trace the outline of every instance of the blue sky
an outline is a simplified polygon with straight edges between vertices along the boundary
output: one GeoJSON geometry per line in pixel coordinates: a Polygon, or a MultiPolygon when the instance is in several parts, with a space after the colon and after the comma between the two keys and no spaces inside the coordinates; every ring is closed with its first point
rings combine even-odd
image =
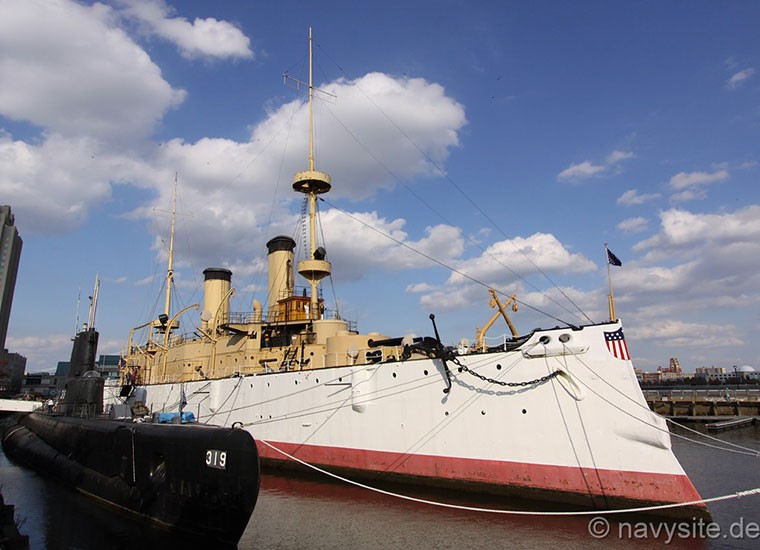
{"type": "MultiPolygon", "coordinates": [[[[68,357],[81,288],[83,320],[96,272],[103,278],[97,319],[103,353],[119,353],[131,329],[160,311],[174,174],[179,178],[174,311],[200,300],[201,270],[212,265],[233,269],[234,310],[250,311],[253,298],[266,303],[265,242],[277,234],[295,235],[302,197],[291,191],[292,173],[307,168],[307,120],[303,92],[283,83],[283,71],[305,81],[308,26],[314,26],[315,84],[336,96],[320,95],[316,104],[317,168],[332,174],[333,190],[320,205],[325,245],[333,265],[333,282],[322,286],[329,306],[358,321],[360,330],[395,336],[432,333],[427,315],[435,312],[444,340],[452,344],[473,334],[489,317],[487,285],[514,294],[525,304],[513,318],[520,332],[559,323],[607,319],[605,242],[624,263],[612,271],[617,306],[636,365],[651,371],[676,356],[687,371],[700,366],[760,365],[758,302],[760,298],[760,74],[760,5],[752,2],[284,2],[125,0],[98,3],[58,0],[1,0],[0,5],[0,203],[11,205],[24,242],[7,347],[28,357],[28,371],[51,370],[68,357]]],[[[197,318],[183,317],[183,330],[192,331],[197,318]]],[[[489,333],[495,337],[506,330],[499,322],[489,333]]]]}

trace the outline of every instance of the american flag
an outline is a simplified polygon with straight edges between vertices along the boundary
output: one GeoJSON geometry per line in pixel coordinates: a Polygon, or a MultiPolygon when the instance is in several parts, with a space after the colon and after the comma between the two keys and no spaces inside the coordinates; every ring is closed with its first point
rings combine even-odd
{"type": "Polygon", "coordinates": [[[622,262],[621,261],[613,252],[608,249],[607,250],[608,263],[614,266],[618,266],[618,267],[622,266],[622,262]]]}
{"type": "Polygon", "coordinates": [[[610,353],[618,359],[625,360],[630,360],[630,355],[623,333],[623,329],[621,328],[614,332],[604,332],[605,342],[610,353]]]}

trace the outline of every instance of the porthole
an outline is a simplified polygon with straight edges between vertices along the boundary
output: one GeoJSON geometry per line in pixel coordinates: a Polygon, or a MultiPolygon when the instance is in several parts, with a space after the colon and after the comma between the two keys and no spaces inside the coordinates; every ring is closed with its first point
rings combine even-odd
{"type": "Polygon", "coordinates": [[[486,415],[486,411],[485,410],[481,410],[481,415],[486,415]]]}
{"type": "Polygon", "coordinates": [[[527,414],[527,410],[526,409],[522,409],[522,414],[527,414]]]}
{"type": "Polygon", "coordinates": [[[551,340],[551,339],[548,335],[544,335],[539,339],[539,343],[540,343],[543,345],[547,345],[551,340]]]}
{"type": "Polygon", "coordinates": [[[501,370],[502,366],[499,364],[497,364],[496,367],[497,370],[501,370]]]}
{"type": "Polygon", "coordinates": [[[567,343],[570,339],[571,338],[570,334],[566,333],[563,334],[559,336],[559,341],[563,343],[567,343]]]}
{"type": "Polygon", "coordinates": [[[398,377],[397,376],[397,375],[394,371],[392,374],[393,379],[394,378],[398,377]]]}
{"type": "Polygon", "coordinates": [[[423,372],[426,377],[428,374],[428,370],[424,370],[423,372]]]}

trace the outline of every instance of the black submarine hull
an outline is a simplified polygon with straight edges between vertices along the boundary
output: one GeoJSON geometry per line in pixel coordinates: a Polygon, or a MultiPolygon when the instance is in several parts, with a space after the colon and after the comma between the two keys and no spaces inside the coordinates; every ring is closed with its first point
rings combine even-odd
{"type": "Polygon", "coordinates": [[[245,529],[256,504],[260,481],[259,457],[254,439],[244,430],[193,424],[160,424],[58,416],[35,412],[20,417],[18,423],[6,430],[1,441],[6,454],[40,473],[92,498],[181,534],[226,545],[236,545],[245,529]]]}

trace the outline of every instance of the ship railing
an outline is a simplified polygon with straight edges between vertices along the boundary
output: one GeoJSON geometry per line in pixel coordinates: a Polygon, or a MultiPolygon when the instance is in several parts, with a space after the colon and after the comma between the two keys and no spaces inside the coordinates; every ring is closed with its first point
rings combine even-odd
{"type": "Polygon", "coordinates": [[[322,315],[322,320],[338,320],[346,322],[349,326],[349,330],[356,331],[357,329],[357,321],[344,318],[337,310],[325,310],[322,315]]]}
{"type": "Polygon", "coordinates": [[[500,336],[488,337],[483,337],[486,342],[486,347],[491,348],[495,347],[488,344],[489,341],[498,342],[498,345],[501,345],[506,352],[508,349],[508,340],[512,338],[511,334],[504,333],[504,334],[500,336]]]}
{"type": "Polygon", "coordinates": [[[676,388],[670,389],[642,389],[645,398],[657,400],[687,402],[705,400],[711,401],[720,400],[725,400],[727,393],[731,399],[741,399],[747,401],[760,401],[760,389],[748,388],[736,388],[735,385],[726,385],[704,389],[680,389],[676,388]]]}
{"type": "Polygon", "coordinates": [[[176,334],[172,334],[168,341],[169,346],[175,346],[184,343],[184,342],[202,340],[201,336],[195,332],[186,332],[188,333],[176,334]]]}
{"type": "MultiPolygon", "coordinates": [[[[295,311],[286,312],[277,307],[268,309],[265,316],[257,312],[232,312],[220,317],[219,324],[246,324],[266,322],[270,324],[275,324],[289,321],[308,320],[305,312],[295,311]]],[[[339,320],[347,323],[349,331],[357,331],[357,324],[356,320],[344,319],[337,310],[332,310],[326,309],[321,312],[320,320],[339,320]]]]}
{"type": "MultiPolygon", "coordinates": [[[[294,286],[292,292],[286,290],[280,291],[276,297],[275,301],[284,300],[296,296],[305,297],[303,298],[309,297],[310,287],[300,286],[296,285],[298,286],[294,286]]],[[[322,288],[318,288],[317,296],[319,300],[323,299],[323,295],[322,288]]]]}
{"type": "Polygon", "coordinates": [[[232,312],[222,316],[221,315],[220,324],[241,324],[262,323],[262,314],[259,312],[232,312]]]}

